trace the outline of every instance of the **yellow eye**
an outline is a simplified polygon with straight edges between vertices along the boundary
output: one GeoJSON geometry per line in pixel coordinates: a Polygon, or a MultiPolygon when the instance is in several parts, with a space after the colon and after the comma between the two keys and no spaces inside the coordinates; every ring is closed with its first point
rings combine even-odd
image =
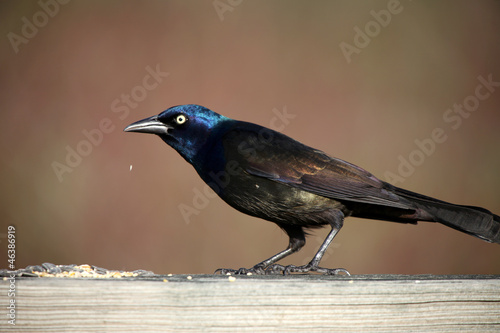
{"type": "Polygon", "coordinates": [[[178,125],[185,123],[187,121],[187,117],[184,115],[181,114],[177,116],[175,120],[177,124],[180,124],[178,125]]]}

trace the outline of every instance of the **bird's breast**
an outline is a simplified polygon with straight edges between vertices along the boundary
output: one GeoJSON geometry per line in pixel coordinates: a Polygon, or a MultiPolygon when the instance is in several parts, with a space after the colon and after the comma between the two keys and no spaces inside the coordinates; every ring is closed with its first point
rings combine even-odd
{"type": "Polygon", "coordinates": [[[254,216],[278,223],[283,222],[304,225],[319,224],[317,225],[329,224],[328,220],[323,218],[323,212],[338,208],[342,209],[343,205],[340,202],[289,186],[269,179],[248,174],[241,170],[234,169],[232,173],[230,169],[225,173],[212,173],[213,178],[206,182],[224,201],[241,212],[254,216]]]}

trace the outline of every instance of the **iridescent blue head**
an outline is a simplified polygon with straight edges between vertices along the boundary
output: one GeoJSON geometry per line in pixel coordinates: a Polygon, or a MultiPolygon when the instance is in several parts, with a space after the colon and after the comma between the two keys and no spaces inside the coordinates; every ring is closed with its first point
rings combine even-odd
{"type": "Polygon", "coordinates": [[[138,132],[155,134],[181,154],[188,162],[193,163],[197,153],[203,146],[210,134],[213,128],[222,122],[231,120],[200,105],[189,104],[189,105],[174,106],[157,115],[133,123],[125,128],[124,131],[129,132],[138,132]]]}

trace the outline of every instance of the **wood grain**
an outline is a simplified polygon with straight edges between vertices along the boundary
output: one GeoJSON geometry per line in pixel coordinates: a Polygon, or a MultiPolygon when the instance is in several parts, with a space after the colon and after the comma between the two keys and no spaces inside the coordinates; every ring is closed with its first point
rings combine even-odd
{"type": "Polygon", "coordinates": [[[164,276],[145,279],[118,279],[16,278],[16,326],[8,325],[5,314],[9,281],[0,281],[0,295],[2,307],[0,328],[30,332],[53,332],[74,331],[97,332],[148,331],[260,331],[333,331],[352,332],[382,331],[453,332],[461,330],[490,331],[500,330],[500,276],[371,276],[335,277],[312,275],[284,276],[242,276],[231,282],[227,276],[193,275],[190,280],[184,275],[164,276]]]}

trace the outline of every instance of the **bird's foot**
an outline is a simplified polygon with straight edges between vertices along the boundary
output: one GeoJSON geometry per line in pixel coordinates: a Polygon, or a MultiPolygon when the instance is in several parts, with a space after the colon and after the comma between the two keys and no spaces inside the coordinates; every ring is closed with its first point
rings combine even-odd
{"type": "Polygon", "coordinates": [[[308,264],[301,266],[289,265],[285,266],[276,264],[270,266],[265,270],[266,274],[278,274],[282,273],[283,275],[287,275],[291,273],[301,273],[316,272],[327,275],[339,275],[343,274],[350,277],[350,273],[346,269],[342,268],[329,269],[311,265],[312,264],[308,264]]]}
{"type": "Polygon", "coordinates": [[[221,268],[217,269],[214,273],[215,274],[228,275],[251,275],[253,274],[258,275],[262,275],[266,274],[266,271],[264,270],[264,266],[260,265],[255,265],[254,267],[250,268],[231,269],[221,268]]]}

